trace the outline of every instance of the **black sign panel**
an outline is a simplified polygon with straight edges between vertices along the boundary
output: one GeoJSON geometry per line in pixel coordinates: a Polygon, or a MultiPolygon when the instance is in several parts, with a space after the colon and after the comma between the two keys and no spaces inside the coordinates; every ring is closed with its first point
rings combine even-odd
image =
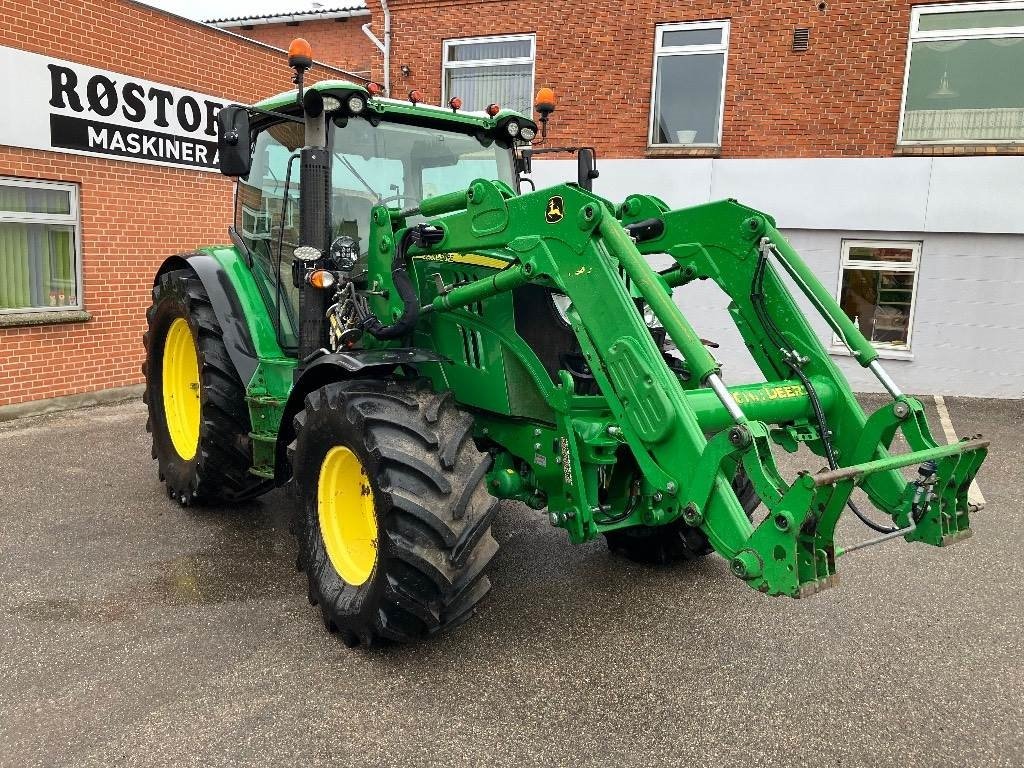
{"type": "Polygon", "coordinates": [[[51,143],[53,147],[195,167],[215,168],[217,164],[217,143],[132,127],[55,114],[50,114],[51,143]]]}

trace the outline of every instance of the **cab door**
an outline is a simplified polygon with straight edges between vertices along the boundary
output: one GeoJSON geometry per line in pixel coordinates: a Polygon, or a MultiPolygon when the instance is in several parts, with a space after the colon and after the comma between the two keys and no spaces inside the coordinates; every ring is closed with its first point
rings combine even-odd
{"type": "Polygon", "coordinates": [[[292,280],[293,251],[299,244],[301,228],[299,196],[301,186],[299,153],[303,140],[303,124],[291,122],[281,122],[264,127],[256,136],[251,170],[248,176],[239,178],[235,204],[235,226],[253,259],[253,272],[277,329],[278,340],[283,350],[294,352],[297,348],[298,291],[292,280]]]}

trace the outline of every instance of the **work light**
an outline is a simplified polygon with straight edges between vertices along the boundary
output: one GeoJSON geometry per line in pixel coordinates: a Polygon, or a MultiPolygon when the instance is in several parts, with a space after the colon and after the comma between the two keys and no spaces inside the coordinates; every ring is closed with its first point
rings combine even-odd
{"type": "Polygon", "coordinates": [[[362,95],[357,93],[349,96],[347,103],[347,108],[352,115],[358,115],[363,111],[366,105],[366,101],[362,95]]]}
{"type": "Polygon", "coordinates": [[[296,260],[306,263],[311,263],[319,260],[322,256],[322,252],[318,249],[312,246],[299,246],[294,249],[293,255],[296,260]]]}

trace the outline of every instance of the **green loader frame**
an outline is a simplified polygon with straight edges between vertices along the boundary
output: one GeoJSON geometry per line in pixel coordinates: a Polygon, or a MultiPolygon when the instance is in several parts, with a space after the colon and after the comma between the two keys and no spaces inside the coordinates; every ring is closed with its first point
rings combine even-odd
{"type": "MultiPolygon", "coordinates": [[[[576,186],[565,185],[517,197],[492,182],[477,180],[467,192],[422,202],[421,213],[450,215],[430,221],[445,234],[433,248],[416,253],[421,295],[455,277],[429,256],[468,252],[503,261],[508,265],[428,299],[424,333],[443,354],[447,324],[471,329],[485,339],[483,355],[516,363],[500,367],[490,386],[456,398],[491,411],[477,415],[477,438],[503,447],[516,461],[498,461],[486,480],[493,494],[548,508],[551,518],[577,544],[618,528],[665,525],[680,518],[703,531],[716,551],[731,561],[732,572],[763,593],[800,597],[833,584],[840,549],[833,543],[836,525],[855,487],[863,488],[874,505],[890,516],[905,539],[943,547],[970,535],[967,490],[986,454],[987,442],[976,438],[940,447],[931,436],[921,402],[900,392],[884,373],[873,348],[777,230],[771,217],[730,200],[674,211],[656,198],[634,194],[618,207],[576,186]],[[493,322],[489,304],[532,282],[569,297],[568,319],[602,394],[578,395],[568,374],[554,383],[497,310],[493,322]],[[767,382],[725,388],[716,362],[672,298],[673,289],[695,280],[712,280],[731,298],[730,313],[767,382]],[[894,399],[868,418],[772,265],[787,272],[863,366],[876,372],[894,399]],[[793,451],[801,443],[826,457],[812,396],[831,427],[836,470],[802,474],[790,485],[781,478],[770,449],[773,441],[793,451]],[[629,450],[643,478],[640,500],[624,517],[619,504],[599,501],[599,475],[617,460],[620,445],[629,450]],[[497,415],[516,375],[531,378],[551,419],[529,429],[511,414],[497,415]],[[651,308],[686,362],[686,377],[669,368],[635,302],[638,297],[651,308]],[[755,530],[729,481],[741,465],[769,513],[755,530]],[[923,495],[920,482],[904,480],[899,468],[936,462],[923,495]],[[644,255],[669,254],[677,265],[664,273],[654,272],[644,255]],[[752,290],[759,269],[763,274],[760,302],[775,327],[765,326],[752,290]],[[893,457],[888,451],[898,430],[904,435],[913,452],[893,457]],[[554,199],[564,214],[553,224],[547,213],[554,199]],[[646,237],[637,243],[629,227],[646,237]]],[[[442,363],[428,373],[438,388],[454,385],[442,363]]],[[[394,237],[388,212],[381,210],[378,242],[394,237]]]]}
{"type": "Polygon", "coordinates": [[[326,623],[350,643],[419,637],[464,618],[485,590],[483,569],[496,547],[489,531],[495,499],[514,499],[546,514],[575,544],[606,536],[629,547],[672,535],[690,557],[712,549],[728,560],[733,574],[764,594],[806,597],[837,582],[837,560],[847,551],[897,538],[942,548],[971,535],[969,489],[989,446],[980,437],[940,446],[929,431],[922,402],[901,392],[883,369],[876,351],[777,229],[773,218],[730,199],[673,211],[656,197],[635,193],[617,205],[589,191],[593,166],[582,167],[579,181],[521,194],[508,181],[487,179],[404,206],[380,201],[370,211],[361,271],[338,259],[329,224],[332,151],[324,126],[333,108],[339,138],[353,120],[427,126],[476,136],[482,147],[505,146],[519,168],[537,126],[521,115],[496,109],[481,117],[383,99],[364,87],[333,80],[303,91],[298,67],[300,89],[254,107],[225,110],[220,121],[224,172],[245,177],[255,135],[289,121],[304,130],[301,197],[302,235],[291,266],[298,294],[298,350],[283,343],[281,313],[258,282],[250,247],[232,230],[233,247],[209,248],[169,259],[158,273],[147,341],[147,393],[155,452],[170,495],[182,503],[244,499],[290,481],[296,493],[300,564],[310,577],[310,599],[323,605],[326,623]],[[711,280],[731,299],[727,309],[765,381],[726,386],[717,362],[673,296],[688,283],[711,280]],[[793,284],[892,398],[875,413],[865,414],[786,284],[793,284]],[[793,453],[803,444],[829,466],[785,481],[772,456],[775,445],[793,453]],[[844,549],[834,542],[837,523],[849,508],[882,535],[844,549]],[[866,517],[850,497],[858,487],[892,523],[882,526],[866,517]],[[191,327],[196,350],[180,352],[183,325],[191,327]],[[657,272],[648,262],[649,255],[670,256],[671,266],[657,272]],[[898,431],[911,451],[889,453],[898,431]],[[752,517],[758,499],[767,513],[752,517]]]}

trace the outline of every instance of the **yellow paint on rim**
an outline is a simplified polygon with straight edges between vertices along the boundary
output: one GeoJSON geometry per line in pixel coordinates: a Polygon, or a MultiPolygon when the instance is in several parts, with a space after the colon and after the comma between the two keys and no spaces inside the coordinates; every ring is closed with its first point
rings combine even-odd
{"type": "Polygon", "coordinates": [[[198,449],[200,426],[200,382],[197,352],[190,327],[184,318],[179,317],[173,321],[165,339],[162,360],[162,397],[166,423],[174,449],[183,460],[188,461],[194,458],[198,449]]]}
{"type": "Polygon", "coordinates": [[[352,451],[343,446],[334,446],[326,455],[320,469],[317,492],[318,514],[321,535],[329,558],[338,575],[351,586],[360,586],[369,579],[375,567],[377,556],[377,530],[373,496],[368,477],[360,461],[352,451]]]}

